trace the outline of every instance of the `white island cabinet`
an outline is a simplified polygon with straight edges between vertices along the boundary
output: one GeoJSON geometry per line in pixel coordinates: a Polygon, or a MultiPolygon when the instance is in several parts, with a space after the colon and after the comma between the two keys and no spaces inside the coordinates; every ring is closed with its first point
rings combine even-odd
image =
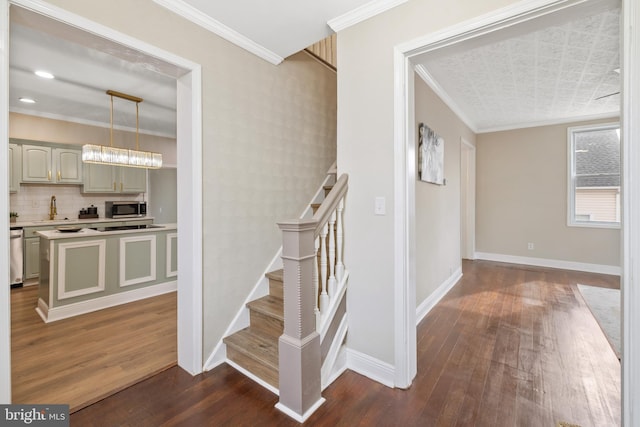
{"type": "Polygon", "coordinates": [[[130,219],[127,221],[122,221],[110,219],[94,220],[97,222],[84,222],[81,220],[62,220],[40,221],[35,223],[29,222],[23,222],[17,223],[14,225],[23,227],[24,233],[23,251],[24,279],[38,279],[40,270],[40,236],[39,232],[54,230],[57,226],[64,225],[70,225],[82,228],[92,228],[117,227],[127,225],[149,225],[153,223],[153,218],[146,217],[138,219],[130,219]]]}
{"type": "Polygon", "coordinates": [[[177,229],[175,224],[164,225],[154,225],[149,228],[132,230],[102,231],[86,228],[76,232],[64,232],[53,230],[40,232],[40,273],[38,306],[36,310],[46,323],[174,291],[177,289],[177,229]]]}

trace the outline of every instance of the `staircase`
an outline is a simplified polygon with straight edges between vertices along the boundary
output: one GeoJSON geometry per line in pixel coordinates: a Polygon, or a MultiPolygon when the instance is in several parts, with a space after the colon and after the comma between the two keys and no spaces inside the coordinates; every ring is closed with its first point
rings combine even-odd
{"type": "MultiPolygon", "coordinates": [[[[276,389],[279,389],[278,364],[278,341],[284,330],[283,269],[279,269],[266,274],[269,284],[269,294],[245,304],[249,311],[250,325],[243,329],[222,339],[227,348],[227,359],[239,367],[264,381],[276,389]]],[[[322,189],[325,199],[330,192],[334,185],[323,185],[322,189]]],[[[320,207],[322,203],[310,203],[311,210],[314,215],[320,207]]],[[[320,252],[317,257],[320,263],[320,252]]]]}
{"type": "Polygon", "coordinates": [[[227,359],[266,382],[277,389],[278,385],[278,340],[283,332],[284,321],[283,284],[283,269],[266,274],[269,281],[269,295],[247,303],[247,307],[250,313],[250,326],[239,331],[223,339],[227,347],[227,359]]]}
{"type": "Polygon", "coordinates": [[[281,261],[272,263],[273,269],[256,287],[245,308],[239,312],[229,330],[229,335],[220,343],[226,362],[279,395],[278,409],[301,423],[324,402],[320,392],[346,368],[344,357],[340,358],[348,328],[346,308],[346,294],[349,273],[344,264],[344,241],[343,214],[348,187],[348,178],[346,174],[337,179],[334,165],[303,215],[299,218],[277,223],[283,234],[281,261]]]}

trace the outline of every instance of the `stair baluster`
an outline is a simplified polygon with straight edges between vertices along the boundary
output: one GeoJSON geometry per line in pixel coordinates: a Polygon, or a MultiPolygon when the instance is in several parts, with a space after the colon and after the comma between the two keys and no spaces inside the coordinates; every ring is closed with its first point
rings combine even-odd
{"type": "Polygon", "coordinates": [[[313,282],[315,289],[314,295],[316,296],[315,301],[316,328],[320,324],[321,318],[321,313],[319,305],[320,304],[319,297],[320,293],[319,284],[319,274],[317,257],[320,244],[320,236],[316,236],[314,243],[314,251],[313,276],[313,282]]]}
{"type": "Polygon", "coordinates": [[[328,289],[329,297],[332,298],[334,297],[336,293],[337,283],[335,275],[335,262],[336,252],[335,233],[336,211],[334,210],[331,214],[328,225],[329,233],[329,246],[328,250],[329,266],[329,272],[328,289]]]}
{"type": "Polygon", "coordinates": [[[336,276],[338,281],[341,281],[344,275],[343,250],[343,218],[344,202],[344,198],[341,198],[337,210],[336,233],[336,247],[337,251],[336,262],[336,276]]]}
{"type": "Polygon", "coordinates": [[[320,311],[322,315],[326,310],[329,305],[329,297],[327,287],[327,244],[328,224],[325,224],[322,228],[320,234],[321,249],[320,258],[320,286],[321,290],[320,301],[320,311]]]}

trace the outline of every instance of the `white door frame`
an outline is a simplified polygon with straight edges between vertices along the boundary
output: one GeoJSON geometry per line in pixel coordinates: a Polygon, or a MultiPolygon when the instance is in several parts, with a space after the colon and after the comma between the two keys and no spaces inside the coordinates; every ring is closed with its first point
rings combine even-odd
{"type": "MultiPolygon", "coordinates": [[[[589,0],[526,0],[431,34],[397,45],[394,49],[394,199],[395,206],[394,251],[395,314],[394,319],[395,353],[395,382],[397,387],[408,387],[417,373],[415,299],[415,180],[414,77],[414,69],[411,58],[417,55],[517,24],[576,5],[585,4],[589,0]]],[[[640,278],[640,231],[633,237],[632,230],[640,228],[640,187],[624,186],[623,250],[624,339],[623,360],[623,420],[625,427],[640,423],[632,417],[640,412],[640,397],[632,398],[640,394],[640,369],[633,370],[633,361],[640,361],[640,340],[633,341],[633,331],[640,331],[640,312],[634,312],[633,307],[640,307],[640,291],[633,289],[630,273],[640,278]]],[[[624,94],[621,115],[623,119],[623,151],[628,154],[624,161],[623,181],[627,183],[640,182],[640,149],[631,152],[634,142],[640,143],[640,121],[637,107],[640,103],[640,8],[635,0],[623,0],[624,94]]]]}
{"type": "MultiPolygon", "coordinates": [[[[202,372],[202,208],[202,110],[201,69],[200,65],[114,30],[39,0],[0,0],[0,95],[0,129],[4,130],[0,138],[0,149],[8,150],[8,128],[9,32],[9,5],[13,4],[36,12],[160,59],[185,72],[177,81],[177,124],[178,206],[178,266],[180,273],[178,277],[178,365],[193,375],[202,372]]],[[[3,286],[0,292],[0,381],[0,403],[9,403],[11,398],[10,329],[10,295],[8,286],[3,286]]],[[[8,231],[6,226],[0,228],[0,276],[9,277],[8,231]]],[[[8,178],[5,174],[0,174],[0,196],[6,203],[0,203],[0,217],[8,218],[9,205],[8,178]]],[[[0,169],[8,170],[7,156],[0,156],[0,169]]]]}
{"type": "Polygon", "coordinates": [[[622,37],[622,106],[621,123],[623,172],[622,201],[622,251],[623,255],[622,272],[622,302],[623,322],[622,339],[623,343],[622,356],[622,419],[624,427],[640,425],[640,339],[638,335],[640,331],[640,293],[638,277],[640,277],[640,183],[640,114],[639,109],[640,99],[640,6],[637,0],[623,0],[622,37]]]}
{"type": "Polygon", "coordinates": [[[461,207],[461,257],[464,259],[475,259],[475,176],[476,154],[476,147],[466,140],[465,138],[461,137],[460,153],[461,165],[461,207]]]}

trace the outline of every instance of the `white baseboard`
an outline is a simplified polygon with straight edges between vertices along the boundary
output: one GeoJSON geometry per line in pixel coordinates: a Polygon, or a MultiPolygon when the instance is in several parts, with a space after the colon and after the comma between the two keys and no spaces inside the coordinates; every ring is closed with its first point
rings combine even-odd
{"type": "Polygon", "coordinates": [[[177,281],[169,282],[102,297],[80,302],[52,308],[48,307],[46,303],[40,299],[36,310],[40,317],[47,323],[107,308],[173,292],[177,290],[177,281]]]}
{"type": "Polygon", "coordinates": [[[536,266],[586,272],[613,275],[621,275],[621,267],[617,266],[586,263],[530,257],[526,257],[482,252],[476,252],[476,259],[500,262],[536,266]]]}
{"type": "Polygon", "coordinates": [[[394,388],[395,384],[395,369],[393,365],[387,363],[374,358],[370,356],[351,349],[347,349],[347,367],[351,370],[389,387],[394,388]]]}
{"type": "Polygon", "coordinates": [[[463,276],[462,268],[460,267],[447,279],[427,298],[420,304],[416,310],[416,320],[418,324],[428,313],[449,291],[463,276]]]}
{"type": "Polygon", "coordinates": [[[227,359],[227,360],[223,361],[232,367],[241,373],[257,383],[266,389],[279,396],[279,389],[273,386],[255,375],[251,372],[245,369],[241,366],[232,361],[227,359]]]}
{"type": "Polygon", "coordinates": [[[282,412],[295,420],[300,423],[304,423],[325,401],[325,399],[321,397],[316,403],[303,414],[301,415],[295,412],[295,411],[280,403],[276,403],[275,407],[282,412]]]}

